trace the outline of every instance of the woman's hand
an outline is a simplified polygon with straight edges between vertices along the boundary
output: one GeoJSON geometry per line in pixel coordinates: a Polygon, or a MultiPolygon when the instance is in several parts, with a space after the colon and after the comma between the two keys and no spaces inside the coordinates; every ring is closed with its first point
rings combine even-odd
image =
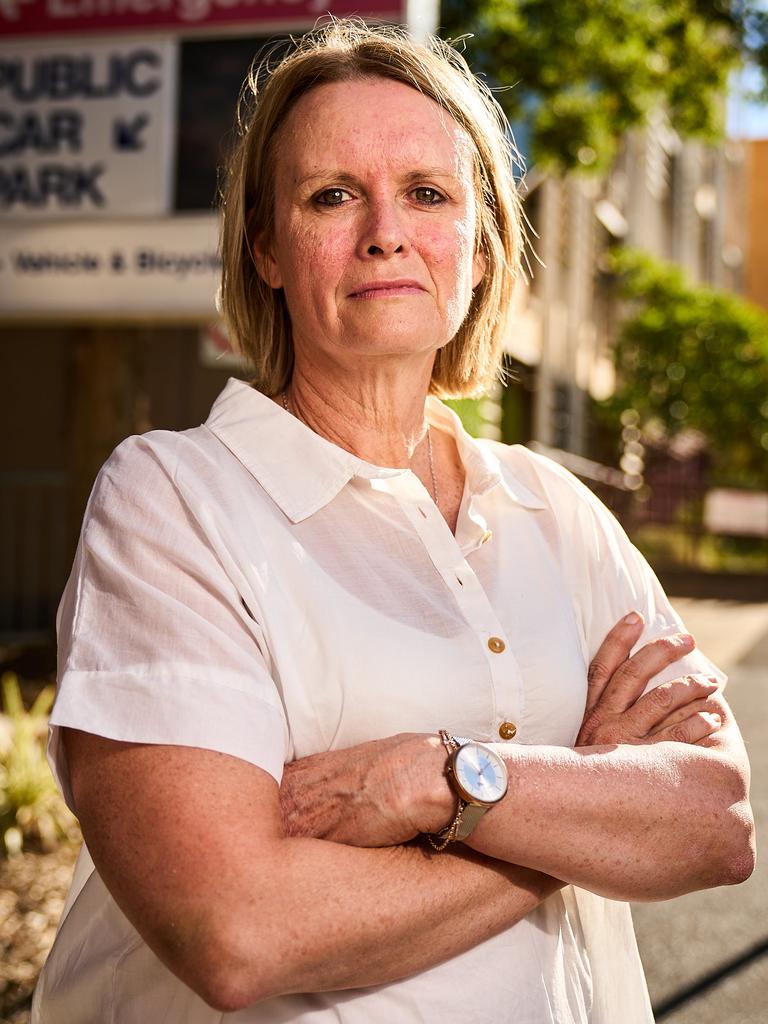
{"type": "Polygon", "coordinates": [[[718,704],[712,697],[719,691],[716,680],[696,675],[688,675],[661,684],[644,695],[645,687],[655,675],[693,650],[695,643],[690,634],[679,634],[651,641],[630,658],[629,653],[639,637],[643,623],[639,615],[631,613],[610,631],[591,663],[588,675],[588,693],[585,713],[576,746],[622,743],[645,744],[664,741],[696,743],[715,733],[722,725],[718,704]]]}
{"type": "Polygon", "coordinates": [[[399,845],[413,838],[424,829],[442,827],[455,800],[443,775],[446,753],[437,735],[405,733],[383,739],[362,743],[350,748],[310,755],[285,766],[280,792],[285,836],[319,838],[352,845],[371,847],[399,845]]]}

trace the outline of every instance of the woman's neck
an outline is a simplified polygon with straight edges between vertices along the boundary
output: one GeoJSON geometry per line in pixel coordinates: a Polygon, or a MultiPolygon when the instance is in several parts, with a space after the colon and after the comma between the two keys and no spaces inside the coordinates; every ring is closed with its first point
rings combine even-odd
{"type": "Polygon", "coordinates": [[[368,462],[379,466],[410,467],[416,451],[425,439],[424,405],[431,377],[432,360],[423,360],[422,365],[396,370],[365,373],[364,365],[346,374],[340,367],[333,367],[330,374],[317,365],[297,359],[292,379],[286,391],[289,410],[317,433],[368,462]]]}
{"type": "Polygon", "coordinates": [[[375,372],[366,372],[366,362],[362,358],[352,370],[334,365],[330,373],[314,361],[302,359],[297,355],[293,376],[285,393],[274,397],[315,432],[373,465],[396,468],[408,468],[419,477],[454,533],[464,486],[464,471],[454,437],[443,431],[427,431],[424,414],[424,405],[431,378],[433,358],[409,360],[408,367],[400,361],[382,369],[381,361],[374,368],[375,372]]]}

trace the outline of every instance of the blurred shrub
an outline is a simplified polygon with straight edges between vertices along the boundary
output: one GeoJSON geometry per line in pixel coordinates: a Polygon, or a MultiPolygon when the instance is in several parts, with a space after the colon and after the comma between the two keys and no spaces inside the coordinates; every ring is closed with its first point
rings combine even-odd
{"type": "Polygon", "coordinates": [[[481,409],[481,400],[474,398],[444,400],[445,404],[459,416],[465,429],[471,435],[476,437],[481,435],[484,421],[481,409]]]}
{"type": "Polygon", "coordinates": [[[704,533],[697,533],[677,524],[650,524],[641,525],[632,532],[632,540],[655,569],[684,568],[709,572],[745,573],[764,574],[768,566],[768,541],[761,538],[741,537],[727,537],[704,533]]]}
{"type": "Polygon", "coordinates": [[[758,488],[768,488],[768,314],[737,296],[690,282],[679,268],[632,249],[615,250],[612,260],[621,296],[629,301],[627,318],[623,323],[615,350],[618,385],[614,396],[602,405],[602,414],[619,434],[622,413],[633,409],[642,434],[671,437],[687,429],[699,430],[707,439],[715,483],[758,488]]]}
{"type": "Polygon", "coordinates": [[[17,854],[28,844],[50,850],[62,839],[71,839],[77,835],[76,821],[58,792],[45,756],[48,714],[53,702],[54,688],[48,685],[39,694],[28,711],[24,707],[18,680],[14,673],[6,672],[0,681],[2,692],[2,712],[0,716],[0,854],[17,854]]]}

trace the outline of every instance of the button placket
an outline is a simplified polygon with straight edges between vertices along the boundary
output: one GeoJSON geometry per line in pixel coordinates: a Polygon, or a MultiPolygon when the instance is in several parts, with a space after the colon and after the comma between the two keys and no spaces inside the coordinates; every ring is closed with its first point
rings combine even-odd
{"type": "MultiPolygon", "coordinates": [[[[422,541],[431,561],[450,590],[463,617],[475,634],[485,653],[491,691],[492,718],[489,724],[493,739],[497,736],[502,723],[512,724],[521,721],[525,707],[525,694],[519,666],[510,648],[502,626],[477,576],[437,508],[424,509],[423,487],[417,479],[400,476],[390,489],[422,541]]],[[[490,533],[483,518],[484,533],[490,533]]],[[[476,523],[480,517],[476,512],[473,518],[476,523]]],[[[480,546],[479,539],[474,549],[480,546]]]]}

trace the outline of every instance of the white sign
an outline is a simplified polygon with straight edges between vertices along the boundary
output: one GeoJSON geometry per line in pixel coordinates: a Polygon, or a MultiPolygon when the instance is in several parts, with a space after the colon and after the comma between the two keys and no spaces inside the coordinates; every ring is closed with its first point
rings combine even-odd
{"type": "Polygon", "coordinates": [[[710,532],[734,536],[745,536],[768,537],[768,493],[721,488],[709,491],[705,496],[704,515],[705,526],[710,532]]]}
{"type": "Polygon", "coordinates": [[[0,58],[0,218],[102,217],[163,215],[170,210],[172,161],[175,109],[177,46],[173,40],[80,42],[76,41],[4,44],[0,58]]]}
{"type": "Polygon", "coordinates": [[[57,223],[21,225],[6,223],[0,233],[0,316],[60,317],[69,315],[90,317],[97,313],[141,317],[152,314],[209,319],[216,316],[215,301],[220,279],[218,245],[219,221],[214,213],[145,221],[57,223]]]}

